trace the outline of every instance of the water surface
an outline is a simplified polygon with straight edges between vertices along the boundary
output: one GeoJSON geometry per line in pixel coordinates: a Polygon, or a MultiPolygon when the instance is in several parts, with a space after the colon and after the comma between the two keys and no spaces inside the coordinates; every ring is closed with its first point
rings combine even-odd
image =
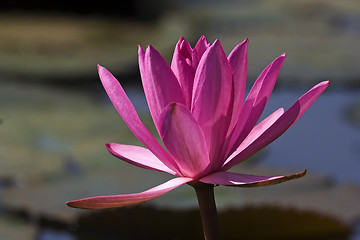
{"type": "MultiPolygon", "coordinates": [[[[261,162],[262,165],[278,166],[299,169],[307,169],[311,172],[324,174],[332,177],[336,182],[343,183],[356,183],[360,184],[360,128],[352,124],[346,116],[347,110],[356,102],[360,101],[360,90],[339,90],[335,91],[329,90],[323,93],[295,125],[294,125],[282,136],[274,142],[267,149],[267,153],[261,162]]],[[[265,110],[266,115],[278,107],[286,105],[286,109],[302,94],[298,91],[276,91],[271,96],[267,107],[265,110]]]]}

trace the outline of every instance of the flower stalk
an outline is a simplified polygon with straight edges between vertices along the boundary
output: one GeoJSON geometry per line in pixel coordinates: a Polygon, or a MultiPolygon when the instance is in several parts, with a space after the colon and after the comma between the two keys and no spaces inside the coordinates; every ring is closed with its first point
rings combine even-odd
{"type": "Polygon", "coordinates": [[[188,184],[193,186],[196,192],[197,197],[199,206],[202,224],[205,240],[218,240],[222,239],[221,234],[215,201],[214,194],[214,185],[210,184],[206,184],[199,182],[192,182],[188,184]]]}

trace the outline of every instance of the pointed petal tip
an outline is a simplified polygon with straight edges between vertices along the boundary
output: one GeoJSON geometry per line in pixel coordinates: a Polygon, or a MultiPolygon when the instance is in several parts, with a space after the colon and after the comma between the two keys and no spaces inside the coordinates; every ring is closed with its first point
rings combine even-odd
{"type": "Polygon", "coordinates": [[[245,38],[243,41],[237,44],[229,55],[229,56],[233,54],[236,50],[237,52],[237,49],[245,49],[246,53],[247,51],[249,41],[248,38],[245,38]]]}
{"type": "Polygon", "coordinates": [[[108,79],[110,76],[110,78],[114,78],[115,80],[115,77],[104,67],[99,64],[97,66],[98,72],[100,79],[103,83],[109,80],[108,79]]]}
{"type": "Polygon", "coordinates": [[[143,48],[139,45],[137,45],[138,51],[139,52],[144,52],[143,48]]]}
{"type": "Polygon", "coordinates": [[[286,53],[284,53],[282,54],[273,61],[273,63],[278,62],[280,62],[282,65],[286,57],[286,53]]]}
{"type": "Polygon", "coordinates": [[[184,37],[182,36],[181,36],[178,41],[175,47],[178,51],[180,50],[181,46],[182,45],[184,41],[186,41],[184,37]]]}
{"type": "Polygon", "coordinates": [[[81,202],[83,201],[79,200],[74,200],[70,201],[67,201],[66,204],[67,206],[72,208],[87,209],[96,209],[94,208],[93,208],[86,206],[87,205],[81,202]]]}
{"type": "Polygon", "coordinates": [[[283,63],[286,57],[286,53],[284,53],[282,54],[274,60],[271,64],[275,64],[279,63],[280,64],[280,68],[283,63]]]}
{"type": "Polygon", "coordinates": [[[285,177],[289,179],[290,180],[300,178],[306,175],[307,173],[307,169],[305,169],[301,172],[299,172],[294,174],[286,175],[285,177]]]}
{"type": "MultiPolygon", "coordinates": [[[[144,52],[144,57],[147,58],[152,58],[154,56],[158,56],[156,57],[160,56],[162,58],[163,58],[161,54],[160,54],[156,48],[151,45],[147,45],[146,48],[146,50],[144,52]]],[[[152,60],[147,60],[150,61],[152,60]]]]}
{"type": "Polygon", "coordinates": [[[213,43],[213,46],[220,45],[221,45],[221,44],[220,40],[216,39],[215,40],[213,43]]]}
{"type": "Polygon", "coordinates": [[[331,81],[327,80],[320,83],[321,84],[327,86],[325,87],[329,86],[330,82],[331,81]]]}
{"type": "Polygon", "coordinates": [[[108,152],[116,157],[120,158],[121,160],[121,158],[117,156],[117,154],[113,149],[111,145],[111,143],[105,143],[105,146],[108,152]]]}
{"type": "Polygon", "coordinates": [[[249,43],[249,38],[245,38],[244,41],[243,41],[236,46],[242,45],[246,45],[246,47],[249,43]]]}
{"type": "MultiPolygon", "coordinates": [[[[97,65],[98,71],[99,76],[101,81],[102,82],[105,89],[108,92],[110,88],[114,88],[113,85],[113,84],[118,83],[118,81],[112,74],[109,70],[104,67],[100,65],[97,65]]],[[[111,98],[110,94],[109,97],[111,98]]]]}
{"type": "Polygon", "coordinates": [[[248,37],[247,39],[246,37],[245,40],[244,40],[235,47],[234,49],[239,48],[241,46],[245,46],[247,48],[249,41],[248,37]]]}
{"type": "Polygon", "coordinates": [[[314,89],[321,89],[321,93],[323,91],[329,86],[330,82],[331,81],[326,80],[328,81],[323,81],[317,84],[310,90],[309,91],[313,90],[314,89]]]}
{"type": "Polygon", "coordinates": [[[99,64],[97,64],[97,68],[99,72],[100,71],[106,68],[104,68],[104,67],[99,64]]]}
{"type": "Polygon", "coordinates": [[[274,112],[275,114],[275,112],[280,114],[281,116],[285,111],[283,107],[282,107],[278,109],[274,112]]]}
{"type": "Polygon", "coordinates": [[[139,48],[139,51],[143,50],[142,51],[144,54],[148,52],[150,52],[148,51],[155,49],[150,45],[146,45],[145,50],[144,50],[141,48],[139,48]]]}
{"type": "Polygon", "coordinates": [[[209,49],[218,49],[223,52],[224,52],[223,47],[220,41],[221,40],[216,39],[213,43],[214,44],[211,44],[207,50],[208,51],[212,51],[209,49]]]}
{"type": "Polygon", "coordinates": [[[74,205],[74,201],[68,201],[67,200],[66,205],[70,207],[76,207],[74,205]]]}
{"type": "Polygon", "coordinates": [[[204,39],[207,43],[207,40],[205,36],[204,35],[200,35],[202,36],[198,39],[201,40],[203,41],[204,39]]]}

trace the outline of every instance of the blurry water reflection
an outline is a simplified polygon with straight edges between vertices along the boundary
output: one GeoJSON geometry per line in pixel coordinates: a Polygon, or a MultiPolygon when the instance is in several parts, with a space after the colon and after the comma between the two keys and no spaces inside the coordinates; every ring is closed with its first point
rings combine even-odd
{"type": "MultiPolygon", "coordinates": [[[[360,128],[348,121],[346,114],[349,107],[360,101],[360,90],[342,90],[332,91],[330,89],[321,96],[302,118],[302,119],[293,126],[282,136],[268,147],[266,150],[268,154],[262,159],[261,164],[272,166],[276,166],[300,169],[307,169],[311,172],[324,174],[331,177],[338,183],[353,183],[360,184],[360,176],[359,172],[360,166],[360,153],[358,150],[360,147],[360,128]]],[[[278,91],[271,96],[266,111],[267,113],[285,103],[292,103],[299,95],[299,91],[278,91]]],[[[360,111],[359,109],[354,108],[350,111],[360,111]]]]}

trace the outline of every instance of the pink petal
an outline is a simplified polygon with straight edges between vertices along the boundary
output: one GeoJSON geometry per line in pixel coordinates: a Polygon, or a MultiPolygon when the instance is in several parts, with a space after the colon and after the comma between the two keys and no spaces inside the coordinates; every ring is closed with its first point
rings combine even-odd
{"type": "Polygon", "coordinates": [[[193,68],[195,69],[197,68],[200,61],[200,60],[205,52],[211,45],[212,44],[209,44],[205,36],[201,36],[196,45],[193,51],[194,52],[193,59],[193,68]]]}
{"type": "Polygon", "coordinates": [[[247,137],[244,140],[232,155],[230,155],[229,159],[231,159],[242,151],[246,148],[252,143],[260,136],[270,127],[275,123],[284,112],[284,108],[280,108],[274,112],[254,127],[247,137]]]}
{"type": "Polygon", "coordinates": [[[138,139],[157,157],[169,168],[175,172],[179,172],[176,164],[172,158],[157,141],[143,124],[139,118],[134,107],[125,93],[122,87],[113,75],[102,66],[98,65],[99,76],[106,91],[114,106],[122,118],[129,128],[138,139]]]}
{"type": "Polygon", "coordinates": [[[231,137],[227,154],[229,154],[234,151],[250,132],[255,125],[259,119],[264,109],[272,91],[276,81],[278,75],[285,58],[285,53],[272,62],[260,75],[254,84],[247,98],[246,99],[239,118],[231,137]]]}
{"type": "Polygon", "coordinates": [[[196,177],[200,173],[209,165],[209,158],[204,136],[201,129],[188,109],[184,106],[179,104],[173,103],[166,107],[160,117],[161,126],[160,131],[160,135],[167,149],[177,161],[179,167],[184,176],[196,177]]]}
{"type": "Polygon", "coordinates": [[[192,60],[193,55],[192,57],[193,52],[191,47],[188,41],[185,40],[185,38],[181,37],[179,40],[177,45],[176,48],[178,47],[179,53],[186,59],[192,60]]]}
{"type": "Polygon", "coordinates": [[[176,188],[185,183],[192,181],[192,179],[190,178],[179,177],[179,178],[172,179],[158,186],[148,190],[140,193],[119,195],[104,196],[92,197],[78,200],[70,201],[66,203],[69,207],[88,209],[100,209],[122,207],[134,205],[151,200],[164,194],[176,188]]]}
{"type": "Polygon", "coordinates": [[[206,140],[206,145],[210,152],[210,159],[217,161],[222,158],[222,145],[225,139],[231,119],[232,106],[231,102],[232,98],[232,70],[225,54],[219,41],[215,41],[213,45],[205,52],[200,62],[195,75],[192,107],[191,111],[202,129],[206,140]]]}
{"type": "Polygon", "coordinates": [[[106,146],[109,152],[116,157],[136,166],[148,169],[166,172],[175,175],[176,173],[170,169],[153,154],[152,152],[145,148],[137,146],[117,144],[118,143],[107,143],[106,146]]]}
{"type": "Polygon", "coordinates": [[[181,88],[177,79],[169,66],[160,54],[152,47],[148,46],[145,53],[139,46],[139,64],[142,81],[145,94],[154,123],[157,129],[159,129],[159,121],[158,123],[159,116],[163,108],[167,105],[172,102],[176,102],[180,103],[185,104],[185,102],[181,88]]]}
{"type": "Polygon", "coordinates": [[[219,172],[212,174],[200,179],[200,183],[201,182],[218,185],[232,186],[237,187],[256,187],[273,185],[294,179],[300,178],[306,174],[306,169],[302,172],[284,176],[260,176],[245,174],[234,173],[228,172],[219,172]]]}
{"type": "Polygon", "coordinates": [[[240,150],[235,152],[237,153],[232,155],[233,158],[229,158],[222,169],[224,170],[230,169],[233,166],[245,160],[255,153],[263,148],[272,142],[280,136],[299,119],[320,95],[327,87],[329,83],[327,80],[318,84],[311,89],[301,97],[283,114],[267,129],[255,140],[249,145],[242,149],[238,149],[240,150]]]}
{"type": "Polygon", "coordinates": [[[234,103],[233,108],[232,121],[229,130],[232,130],[238,119],[241,111],[244,99],[245,90],[246,86],[247,66],[247,55],[248,39],[245,39],[242,43],[238,44],[228,56],[228,60],[231,66],[233,74],[234,87],[233,92],[234,90],[234,103]]]}
{"type": "Polygon", "coordinates": [[[188,42],[181,37],[175,48],[175,52],[174,52],[172,61],[171,68],[178,81],[180,86],[183,93],[186,105],[190,110],[191,104],[192,95],[194,79],[195,72],[192,66],[192,50],[188,42]]]}

